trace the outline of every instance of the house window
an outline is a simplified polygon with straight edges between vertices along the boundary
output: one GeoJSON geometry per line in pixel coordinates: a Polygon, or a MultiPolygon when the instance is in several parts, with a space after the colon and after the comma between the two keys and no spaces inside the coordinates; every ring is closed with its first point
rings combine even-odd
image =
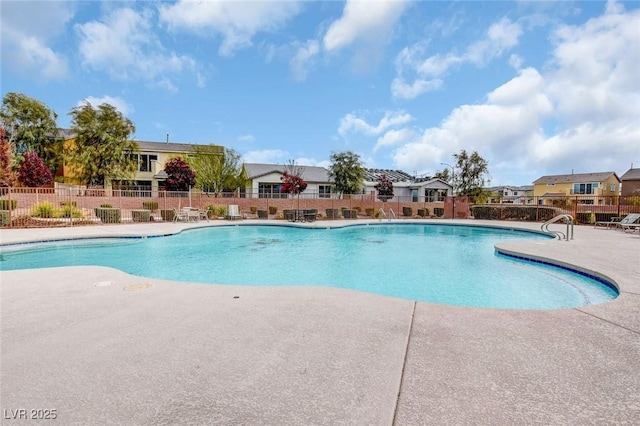
{"type": "Polygon", "coordinates": [[[425,189],[425,201],[428,202],[443,202],[445,199],[447,195],[447,190],[445,189],[425,189]]]}
{"type": "Polygon", "coordinates": [[[412,202],[417,202],[418,200],[418,196],[419,192],[418,189],[412,189],[411,192],[412,202]]]}
{"type": "Polygon", "coordinates": [[[610,186],[610,191],[612,192],[616,192],[616,185],[615,183],[611,183],[610,186]]]}
{"type": "Polygon", "coordinates": [[[153,170],[153,162],[158,160],[158,155],[154,154],[135,154],[137,158],[138,168],[138,172],[149,172],[153,170]]]}
{"type": "Polygon", "coordinates": [[[259,191],[259,198],[287,198],[287,194],[281,192],[281,184],[259,184],[258,193],[259,191]]]}
{"type": "Polygon", "coordinates": [[[591,195],[595,193],[594,189],[598,188],[599,184],[597,183],[585,183],[577,184],[578,183],[574,184],[574,194],[580,194],[591,195]]]}
{"type": "Polygon", "coordinates": [[[319,198],[331,198],[331,186],[329,185],[319,185],[319,198]]]}

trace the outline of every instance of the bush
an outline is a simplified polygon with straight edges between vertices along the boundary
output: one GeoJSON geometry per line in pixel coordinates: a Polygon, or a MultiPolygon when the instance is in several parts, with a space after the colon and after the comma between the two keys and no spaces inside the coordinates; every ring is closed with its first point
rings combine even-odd
{"type": "Polygon", "coordinates": [[[113,205],[109,203],[103,203],[99,205],[101,206],[99,207],[106,208],[113,208],[113,205]]]}
{"type": "MultiPolygon", "coordinates": [[[[9,210],[9,200],[0,200],[0,210],[9,210]]],[[[10,206],[11,204],[10,210],[15,210],[17,206],[17,200],[11,200],[10,206]]]]}
{"type": "Polygon", "coordinates": [[[359,206],[355,206],[353,209],[357,211],[358,214],[360,214],[362,210],[363,209],[359,206]]]}
{"type": "Polygon", "coordinates": [[[56,217],[56,209],[52,204],[47,202],[42,202],[44,203],[39,203],[33,206],[31,213],[31,217],[46,218],[52,218],[56,217]]]}
{"type": "Polygon", "coordinates": [[[412,207],[402,206],[403,216],[410,217],[414,216],[413,215],[413,209],[412,207]]]}
{"type": "Polygon", "coordinates": [[[374,213],[375,209],[373,208],[366,208],[365,211],[366,215],[372,217],[370,216],[374,216],[374,213]]]}
{"type": "Polygon", "coordinates": [[[55,212],[55,217],[66,218],[80,218],[83,216],[82,211],[71,205],[67,205],[55,212]]]}
{"type": "Polygon", "coordinates": [[[0,226],[4,227],[9,225],[10,223],[10,211],[6,210],[0,210],[0,226]]]}
{"type": "Polygon", "coordinates": [[[131,211],[132,221],[135,222],[149,222],[150,220],[150,210],[146,209],[147,210],[133,210],[131,211]]]}
{"type": "Polygon", "coordinates": [[[69,206],[73,207],[77,207],[77,202],[75,201],[62,201],[58,204],[62,207],[66,207],[69,206]]]}
{"type": "Polygon", "coordinates": [[[327,219],[337,219],[339,216],[339,209],[333,208],[326,208],[325,211],[327,219]]]}
{"type": "Polygon", "coordinates": [[[142,204],[144,209],[154,211],[158,209],[159,205],[158,201],[143,201],[142,204]]]}
{"type": "Polygon", "coordinates": [[[481,206],[472,206],[471,209],[472,214],[475,219],[502,220],[539,221],[546,221],[552,218],[561,212],[554,207],[544,206],[493,206],[483,205],[481,206]]]}
{"type": "Polygon", "coordinates": [[[419,208],[417,211],[419,216],[425,218],[423,217],[428,217],[430,214],[430,212],[428,208],[419,208]]]}
{"type": "Polygon", "coordinates": [[[110,208],[96,208],[95,211],[97,217],[104,223],[120,223],[121,219],[121,214],[120,209],[110,208]]]}
{"type": "Polygon", "coordinates": [[[269,214],[274,215],[277,213],[278,207],[276,206],[268,206],[269,214]]]}
{"type": "Polygon", "coordinates": [[[257,213],[257,207],[255,206],[250,206],[250,210],[251,214],[255,214],[254,215],[257,213]]]}
{"type": "Polygon", "coordinates": [[[163,221],[173,221],[175,217],[175,211],[172,209],[161,209],[160,211],[160,215],[163,221]]]}
{"type": "Polygon", "coordinates": [[[209,205],[206,207],[207,211],[207,217],[210,219],[216,219],[220,217],[224,217],[227,216],[228,209],[227,206],[221,205],[209,205]]]}
{"type": "Polygon", "coordinates": [[[579,224],[593,224],[594,222],[594,215],[590,212],[580,212],[576,213],[576,222],[579,224]]]}

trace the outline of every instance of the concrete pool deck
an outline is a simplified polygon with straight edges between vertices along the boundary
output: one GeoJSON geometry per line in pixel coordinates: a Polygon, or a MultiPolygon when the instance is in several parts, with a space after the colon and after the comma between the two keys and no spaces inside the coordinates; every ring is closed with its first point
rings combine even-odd
{"type": "MultiPolygon", "coordinates": [[[[56,424],[230,424],[298,425],[323,424],[370,425],[493,424],[640,424],[640,235],[577,225],[573,242],[555,240],[501,243],[501,250],[536,258],[547,259],[612,279],[620,288],[620,297],[608,303],[575,309],[530,311],[469,308],[403,300],[338,288],[225,286],[190,284],[138,277],[105,267],[75,267],[0,272],[1,344],[0,387],[2,424],[23,424],[42,420],[23,420],[55,410],[56,424]]],[[[210,221],[196,224],[160,223],[37,229],[0,230],[0,244],[69,238],[133,235],[166,235],[189,227],[240,224],[236,222],[210,221]]],[[[517,229],[539,230],[541,224],[466,220],[401,220],[397,222],[501,226],[517,229]]],[[[319,221],[305,226],[323,227],[367,222],[319,221]]],[[[243,220],[241,224],[267,224],[263,221],[243,220]]],[[[564,230],[560,224],[550,228],[564,230]]]]}

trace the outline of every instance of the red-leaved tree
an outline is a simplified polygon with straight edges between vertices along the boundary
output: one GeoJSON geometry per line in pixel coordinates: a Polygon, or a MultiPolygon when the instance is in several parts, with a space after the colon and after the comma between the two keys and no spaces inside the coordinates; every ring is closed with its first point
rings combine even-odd
{"type": "Polygon", "coordinates": [[[185,161],[178,157],[176,157],[168,161],[165,165],[164,170],[168,176],[166,183],[166,190],[171,191],[188,191],[190,187],[194,186],[196,182],[195,177],[195,173],[185,161]]]}
{"type": "Polygon", "coordinates": [[[21,184],[27,187],[40,187],[53,181],[53,176],[50,169],[45,164],[43,160],[38,155],[38,154],[32,151],[28,151],[23,155],[23,159],[18,169],[18,179],[21,184]]]}
{"type": "Polygon", "coordinates": [[[0,127],[0,187],[12,187],[15,182],[15,175],[12,169],[12,148],[10,142],[6,139],[4,127],[0,127]]]}
{"type": "Polygon", "coordinates": [[[307,188],[307,184],[298,174],[294,174],[284,171],[283,176],[280,178],[282,182],[281,188],[281,192],[283,192],[297,196],[298,196],[298,205],[299,203],[299,194],[307,188]]]}

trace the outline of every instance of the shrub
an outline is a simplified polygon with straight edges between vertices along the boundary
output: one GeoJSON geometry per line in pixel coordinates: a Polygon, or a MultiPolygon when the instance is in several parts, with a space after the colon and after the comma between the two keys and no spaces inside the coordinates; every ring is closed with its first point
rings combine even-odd
{"type": "Polygon", "coordinates": [[[146,210],[133,210],[131,211],[132,219],[133,222],[149,222],[150,220],[150,212],[147,208],[146,210]]]}
{"type": "MultiPolygon", "coordinates": [[[[0,210],[9,210],[9,200],[0,200],[0,210]]],[[[17,200],[11,200],[10,207],[11,205],[10,210],[15,210],[17,206],[17,200]]]]}
{"type": "Polygon", "coordinates": [[[359,206],[354,206],[356,207],[352,208],[358,212],[359,215],[360,213],[362,210],[363,209],[359,206]]]}
{"type": "Polygon", "coordinates": [[[430,212],[428,208],[419,208],[417,211],[419,216],[424,218],[429,216],[430,212]]]}
{"type": "Polygon", "coordinates": [[[413,209],[412,207],[402,206],[403,216],[409,217],[413,216],[413,209]]]}
{"type": "Polygon", "coordinates": [[[154,211],[158,209],[159,205],[158,201],[143,201],[142,204],[144,209],[154,211]]]}
{"type": "Polygon", "coordinates": [[[75,207],[76,206],[69,205],[65,205],[60,209],[54,212],[55,216],[55,217],[64,218],[81,218],[82,216],[82,211],[75,207]]]}
{"type": "Polygon", "coordinates": [[[62,207],[70,206],[73,207],[77,207],[77,202],[75,201],[62,201],[58,204],[62,207]]]}
{"type": "Polygon", "coordinates": [[[39,187],[51,183],[53,180],[53,176],[50,169],[45,165],[43,160],[39,157],[37,153],[29,151],[23,154],[23,159],[18,169],[18,179],[25,187],[39,187]]]}
{"type": "Polygon", "coordinates": [[[593,224],[594,222],[594,215],[590,212],[580,212],[576,213],[576,222],[579,224],[593,224]]]}
{"type": "Polygon", "coordinates": [[[276,206],[268,206],[269,214],[274,215],[277,213],[278,207],[276,206]]]}
{"type": "Polygon", "coordinates": [[[546,221],[552,218],[561,211],[553,207],[545,206],[494,206],[482,205],[480,206],[472,206],[471,209],[472,214],[475,219],[502,220],[541,221],[546,221]]]}
{"type": "Polygon", "coordinates": [[[175,211],[172,209],[161,209],[160,211],[160,215],[163,221],[173,221],[175,217],[175,211]]]}
{"type": "Polygon", "coordinates": [[[120,209],[110,208],[96,208],[95,211],[97,217],[104,223],[120,223],[121,219],[120,209]]]}
{"type": "Polygon", "coordinates": [[[250,206],[250,210],[251,214],[255,214],[254,215],[257,213],[257,207],[255,206],[250,206]]]}
{"type": "Polygon", "coordinates": [[[339,209],[335,208],[326,208],[325,211],[327,219],[337,219],[339,216],[339,209]]]}
{"type": "Polygon", "coordinates": [[[227,206],[221,205],[208,205],[206,209],[207,209],[207,215],[209,219],[214,219],[220,217],[225,217],[227,214],[228,210],[227,206]]]}
{"type": "Polygon", "coordinates": [[[99,207],[106,208],[113,208],[113,205],[109,203],[103,203],[99,205],[101,206],[99,207]]]}
{"type": "Polygon", "coordinates": [[[56,210],[53,204],[46,202],[42,202],[44,203],[39,203],[33,206],[31,213],[32,217],[45,218],[52,218],[56,217],[56,210]]]}
{"type": "Polygon", "coordinates": [[[369,216],[374,216],[374,213],[375,209],[373,208],[366,208],[365,211],[366,215],[369,216]]]}
{"type": "Polygon", "coordinates": [[[0,210],[0,226],[4,227],[9,225],[10,223],[10,212],[7,210],[0,210]]]}

